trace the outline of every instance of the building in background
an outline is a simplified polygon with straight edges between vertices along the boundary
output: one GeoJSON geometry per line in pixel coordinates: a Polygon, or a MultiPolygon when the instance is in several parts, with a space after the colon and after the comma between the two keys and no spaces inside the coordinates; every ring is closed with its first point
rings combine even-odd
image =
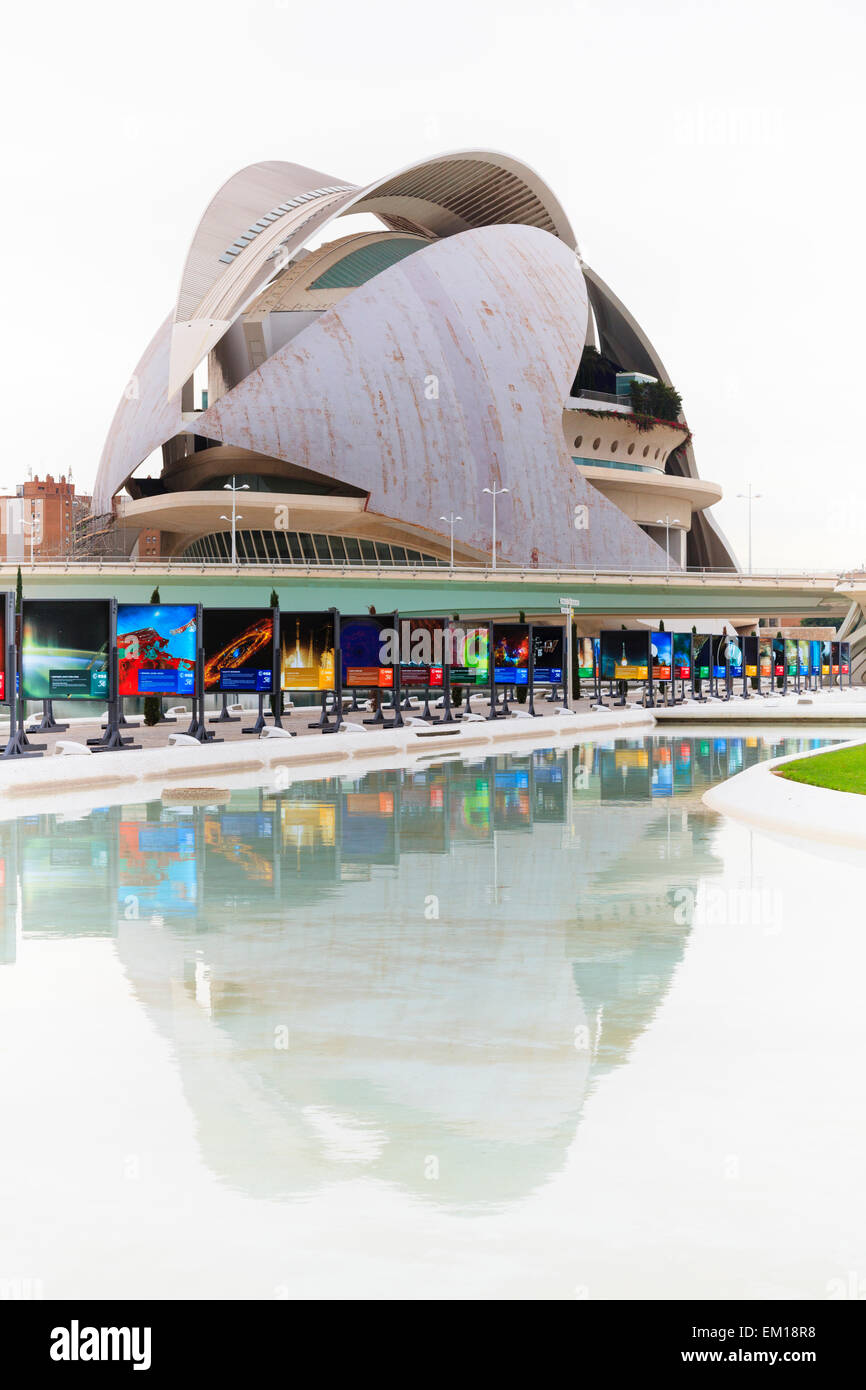
{"type": "Polygon", "coordinates": [[[440,156],[361,188],[298,165],[270,161],[243,169],[218,191],[201,220],[185,261],[178,298],[129,380],[105,443],[85,545],[101,552],[145,558],[157,543],[163,555],[228,560],[234,484],[238,560],[289,563],[448,564],[452,513],[456,563],[486,565],[495,542],[498,564],[515,567],[656,569],[685,566],[736,567],[710,511],[722,489],[700,478],[681,403],[652,344],[627,309],[578,255],[575,234],[556,196],[530,168],[506,156],[481,151],[440,156]]]}
{"type": "Polygon", "coordinates": [[[43,479],[36,477],[17,485],[15,496],[0,496],[0,559],[24,561],[68,557],[75,553],[76,533],[91,514],[91,496],[76,493],[72,478],[62,475],[57,481],[50,473],[43,479]]]}

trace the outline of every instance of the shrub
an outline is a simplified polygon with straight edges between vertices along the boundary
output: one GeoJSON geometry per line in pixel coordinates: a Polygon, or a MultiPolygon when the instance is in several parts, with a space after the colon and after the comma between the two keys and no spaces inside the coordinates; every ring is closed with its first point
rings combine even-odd
{"type": "Polygon", "coordinates": [[[147,695],[144,700],[144,722],[146,726],[152,727],[159,723],[161,716],[161,701],[160,697],[153,695],[147,695]]]}
{"type": "Polygon", "coordinates": [[[662,382],[644,382],[632,381],[630,385],[630,395],[632,407],[635,414],[645,415],[663,421],[677,421],[681,410],[682,403],[680,394],[670,385],[662,382]]]}

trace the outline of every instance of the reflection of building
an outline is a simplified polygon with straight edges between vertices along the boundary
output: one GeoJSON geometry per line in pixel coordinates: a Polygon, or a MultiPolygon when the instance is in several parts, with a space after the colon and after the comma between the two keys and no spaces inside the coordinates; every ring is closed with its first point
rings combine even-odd
{"type": "Polygon", "coordinates": [[[715,870],[709,839],[691,813],[704,785],[762,753],[757,741],[686,738],[557,750],[297,785],[284,792],[203,793],[196,804],[156,803],[110,808],[70,823],[48,816],[0,825],[5,884],[6,956],[14,958],[14,921],[28,934],[117,934],[119,954],[139,1001],[172,1042],[206,1160],[222,1178],[267,1197],[306,1191],[353,1168],[439,1201],[478,1206],[520,1198],[561,1168],[593,1076],[622,1063],[664,996],[689,934],[673,913],[676,892],[715,870]],[[655,769],[672,766],[672,795],[685,798],[673,819],[652,774],[628,800],[605,796],[610,753],[655,769]],[[334,1150],[333,1130],[362,1136],[357,1159],[334,1150]],[[425,1181],[423,1160],[436,1153],[442,1169],[435,1185],[425,1181]],[[273,1044],[280,1027],[291,1035],[287,1053],[273,1044]],[[440,915],[424,914],[433,897],[440,915]]]}
{"type": "Polygon", "coordinates": [[[492,540],[492,510],[483,488],[503,484],[495,527],[503,565],[661,567],[667,547],[673,564],[730,565],[730,553],[709,512],[721,489],[699,479],[688,431],[656,350],[624,305],[577,256],[575,234],[555,195],[532,170],[510,157],[481,151],[437,157],[361,188],[294,164],[267,162],[239,171],[216,193],[197,228],[184,265],[178,299],[131,376],[109,431],[97,479],[91,545],[146,556],[159,536],[163,553],[227,560],[226,485],[243,485],[238,551],[241,561],[391,565],[447,563],[450,539],[442,516],[458,510],[455,553],[461,563],[487,561],[492,540]]]}

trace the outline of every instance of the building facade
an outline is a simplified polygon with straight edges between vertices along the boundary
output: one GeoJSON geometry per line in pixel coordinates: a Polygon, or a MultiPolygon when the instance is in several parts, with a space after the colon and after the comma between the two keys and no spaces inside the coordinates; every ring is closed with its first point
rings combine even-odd
{"type": "Polygon", "coordinates": [[[44,479],[32,478],[18,485],[14,495],[0,497],[0,559],[7,561],[37,559],[53,559],[71,556],[74,552],[78,528],[90,516],[92,499],[88,496],[77,493],[72,479],[63,475],[57,480],[49,473],[44,479]]]}
{"type": "Polygon", "coordinates": [[[241,170],[218,192],[201,220],[186,259],[177,301],[140,360],[117,409],[100,464],[87,543],[105,553],[145,556],[156,542],[164,555],[229,559],[233,511],[237,560],[303,564],[448,565],[452,549],[457,564],[487,565],[495,551],[499,565],[551,568],[735,567],[732,555],[709,510],[722,490],[699,478],[688,427],[661,361],[644,332],[600,277],[579,259],[574,231],[554,194],[528,166],[488,151],[433,158],[362,188],[292,163],[267,162],[241,170]]]}

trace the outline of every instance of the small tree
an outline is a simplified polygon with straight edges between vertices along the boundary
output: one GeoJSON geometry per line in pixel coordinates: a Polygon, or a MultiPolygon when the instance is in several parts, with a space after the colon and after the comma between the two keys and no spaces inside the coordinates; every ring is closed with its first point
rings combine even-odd
{"type": "MultiPolygon", "coordinates": [[[[162,716],[162,702],[160,697],[156,695],[146,695],[144,701],[144,722],[146,726],[151,727],[158,724],[162,716]]],[[[159,588],[157,587],[153,590],[150,600],[150,604],[160,604],[159,588]]]]}
{"type": "MultiPolygon", "coordinates": [[[[278,710],[281,717],[284,711],[283,706],[283,693],[281,687],[271,691],[270,699],[270,706],[272,715],[276,716],[278,710]]],[[[270,607],[279,611],[279,597],[276,590],[272,589],[270,597],[270,607]]]]}

